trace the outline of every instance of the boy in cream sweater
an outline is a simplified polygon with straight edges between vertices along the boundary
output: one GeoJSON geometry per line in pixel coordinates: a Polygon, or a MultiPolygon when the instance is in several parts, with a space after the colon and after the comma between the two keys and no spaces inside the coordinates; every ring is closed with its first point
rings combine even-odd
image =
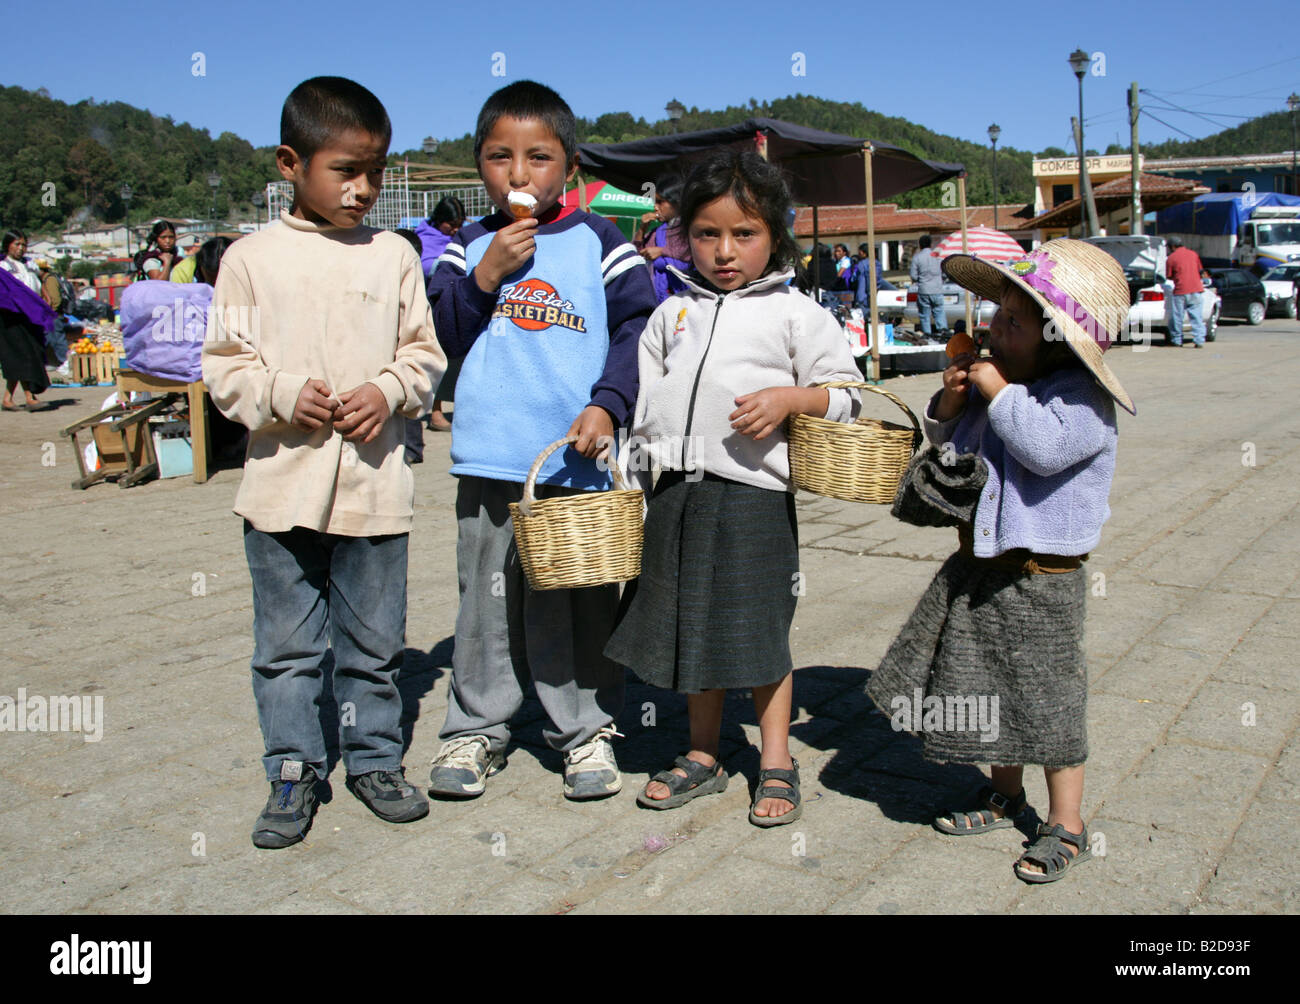
{"type": "Polygon", "coordinates": [[[399,235],[359,225],[380,192],[391,128],[385,108],[371,92],[344,77],[316,77],[296,86],[284,104],[276,165],[294,187],[294,203],[278,224],[237,241],[225,255],[214,294],[214,321],[203,350],[203,376],[217,408],[251,430],[244,473],[234,509],[244,520],[245,548],[253,585],[254,619],[253,687],[265,746],[264,763],[272,793],[252,832],[255,846],[280,849],[303,840],[316,806],[315,783],[327,775],[327,755],[318,717],[326,644],[334,649],[333,691],[339,708],[339,746],[349,789],[381,819],[404,823],[427,815],[428,801],[403,777],[401,703],[395,683],[404,653],[408,538],[413,512],[413,477],[403,459],[404,417],[427,413],[446,359],[435,338],[419,257],[399,235]]]}

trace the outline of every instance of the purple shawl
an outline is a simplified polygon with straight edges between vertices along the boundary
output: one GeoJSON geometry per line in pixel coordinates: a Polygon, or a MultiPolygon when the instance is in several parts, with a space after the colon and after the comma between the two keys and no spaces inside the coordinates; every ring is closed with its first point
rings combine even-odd
{"type": "Polygon", "coordinates": [[[8,311],[18,314],[42,330],[49,331],[54,327],[55,313],[44,300],[6,270],[0,268],[0,310],[8,311]]]}

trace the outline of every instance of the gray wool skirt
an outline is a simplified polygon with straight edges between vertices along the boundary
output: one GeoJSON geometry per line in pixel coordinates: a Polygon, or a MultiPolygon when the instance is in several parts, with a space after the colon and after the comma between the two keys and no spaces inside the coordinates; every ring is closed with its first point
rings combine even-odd
{"type": "Polygon", "coordinates": [[[797,528],[793,495],[787,492],[764,489],[709,475],[692,483],[673,473],[662,475],[648,504],[641,575],[624,590],[616,627],[604,651],[607,657],[626,666],[648,684],[685,693],[728,688],[750,688],[777,682],[792,670],[789,636],[799,590],[797,528]]]}
{"type": "Polygon", "coordinates": [[[932,761],[1064,767],[1081,765],[1087,758],[1086,716],[1087,672],[1082,647],[1086,588],[1085,568],[1050,574],[1024,574],[955,553],[945,561],[867,684],[866,693],[896,728],[922,736],[925,757],[932,761]]]}

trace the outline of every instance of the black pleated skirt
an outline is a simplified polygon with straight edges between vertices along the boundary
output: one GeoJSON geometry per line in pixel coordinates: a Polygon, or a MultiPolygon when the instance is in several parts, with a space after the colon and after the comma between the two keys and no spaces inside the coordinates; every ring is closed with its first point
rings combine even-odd
{"type": "Polygon", "coordinates": [[[728,688],[751,688],[777,682],[792,670],[789,634],[799,592],[797,523],[792,493],[761,488],[710,475],[692,483],[675,471],[663,474],[648,505],[641,576],[625,588],[616,628],[604,652],[610,658],[627,666],[648,684],[685,693],[728,688]]]}
{"type": "Polygon", "coordinates": [[[44,333],[35,325],[15,313],[8,311],[0,311],[0,371],[5,381],[21,381],[27,390],[33,394],[41,393],[50,386],[45,366],[44,333]]]}

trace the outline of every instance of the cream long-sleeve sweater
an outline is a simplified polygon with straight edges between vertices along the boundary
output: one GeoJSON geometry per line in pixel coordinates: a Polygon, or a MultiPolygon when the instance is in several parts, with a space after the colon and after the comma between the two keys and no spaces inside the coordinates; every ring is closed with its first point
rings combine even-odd
{"type": "MultiPolygon", "coordinates": [[[[705,287],[673,268],[687,290],[662,302],[642,333],[639,351],[640,388],[627,458],[630,475],[639,487],[648,489],[652,465],[667,470],[700,470],[761,488],[792,492],[785,430],[779,429],[760,442],[733,430],[728,416],[736,409],[735,397],[773,386],[811,387],[824,382],[861,380],[846,338],[831,313],[787,284],[793,271],[772,272],[737,290],[722,294],[705,287]]],[[[851,422],[861,408],[857,390],[830,389],[826,419],[851,422]]]]}
{"type": "Polygon", "coordinates": [[[431,408],[433,390],[447,363],[438,343],[418,255],[400,235],[363,226],[348,229],[314,224],[282,213],[280,223],[233,243],[222,260],[214,297],[214,311],[203,350],[203,377],[218,409],[250,429],[245,469],[233,510],[263,532],[282,532],[298,526],[344,536],[370,536],[409,532],[413,512],[413,479],[403,457],[404,425],[400,416],[415,417],[431,408]],[[300,391],[313,377],[323,380],[336,395],[370,381],[382,391],[392,415],[370,444],[347,442],[329,424],[311,433],[290,424],[300,391]]]}

